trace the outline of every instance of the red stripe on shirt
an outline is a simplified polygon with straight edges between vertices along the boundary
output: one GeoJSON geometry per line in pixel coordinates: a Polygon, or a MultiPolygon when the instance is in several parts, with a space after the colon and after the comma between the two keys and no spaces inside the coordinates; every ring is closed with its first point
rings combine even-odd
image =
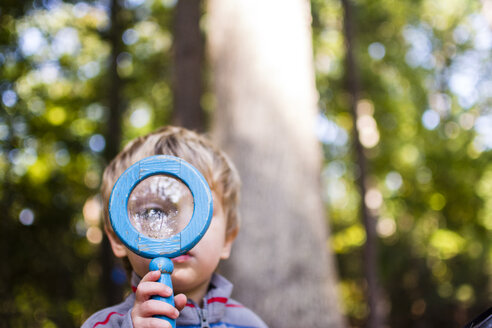
{"type": "Polygon", "coordinates": [[[115,314],[120,315],[118,316],[123,316],[125,315],[117,312],[112,312],[110,313],[109,313],[105,320],[100,322],[94,323],[96,324],[92,327],[94,328],[99,325],[106,325],[109,321],[110,317],[115,314]]]}
{"type": "MultiPolygon", "coordinates": [[[[208,300],[207,299],[207,304],[216,303],[214,302],[225,303],[223,304],[227,303],[228,299],[224,297],[215,297],[208,300]]],[[[192,303],[187,303],[186,306],[193,307],[195,307],[196,306],[192,303]]]]}
{"type": "MultiPolygon", "coordinates": [[[[237,308],[241,308],[245,307],[239,304],[227,304],[228,299],[223,297],[214,297],[216,298],[212,298],[207,301],[207,304],[216,303],[214,302],[223,303],[227,306],[225,307],[237,308]]],[[[193,308],[197,307],[192,303],[187,303],[186,306],[193,308]]]]}
{"type": "Polygon", "coordinates": [[[214,302],[225,303],[223,304],[227,303],[228,299],[224,297],[212,297],[214,298],[210,298],[207,302],[207,304],[214,303],[214,302]]]}
{"type": "Polygon", "coordinates": [[[226,307],[237,308],[242,308],[245,306],[238,304],[226,304],[226,307]]]}

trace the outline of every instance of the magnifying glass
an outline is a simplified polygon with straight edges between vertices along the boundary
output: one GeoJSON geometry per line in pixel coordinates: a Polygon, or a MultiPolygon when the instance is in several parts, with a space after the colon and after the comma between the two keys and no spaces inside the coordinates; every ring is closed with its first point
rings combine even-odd
{"type": "MultiPolygon", "coordinates": [[[[146,258],[152,259],[149,266],[150,271],[158,270],[162,273],[159,281],[172,288],[171,274],[173,270],[172,258],[183,255],[193,248],[204,235],[210,224],[213,212],[213,201],[211,191],[205,179],[197,169],[182,159],[167,155],[156,155],[144,159],[130,166],[119,178],[113,188],[109,203],[109,213],[111,225],[116,234],[126,247],[135,253],[146,258]]],[[[174,306],[174,298],[173,294],[169,297],[152,296],[153,298],[166,302],[174,306]]],[[[156,316],[169,322],[173,328],[176,321],[165,316],[156,316]]]]}

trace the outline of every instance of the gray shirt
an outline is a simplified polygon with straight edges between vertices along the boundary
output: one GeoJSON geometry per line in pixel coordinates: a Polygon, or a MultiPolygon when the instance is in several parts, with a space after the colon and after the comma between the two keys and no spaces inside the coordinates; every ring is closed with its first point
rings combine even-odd
{"type": "MultiPolygon", "coordinates": [[[[197,328],[204,327],[231,328],[267,328],[266,324],[253,312],[236,301],[230,298],[232,292],[233,286],[228,280],[215,273],[212,277],[209,289],[203,301],[203,306],[201,309],[195,302],[189,301],[181,312],[176,323],[177,327],[197,328]]],[[[135,299],[135,295],[133,292],[120,304],[99,311],[92,315],[82,326],[82,328],[108,328],[110,327],[133,328],[133,324],[131,318],[131,312],[135,299]]],[[[141,279],[133,272],[132,279],[132,286],[137,286],[141,279]]]]}

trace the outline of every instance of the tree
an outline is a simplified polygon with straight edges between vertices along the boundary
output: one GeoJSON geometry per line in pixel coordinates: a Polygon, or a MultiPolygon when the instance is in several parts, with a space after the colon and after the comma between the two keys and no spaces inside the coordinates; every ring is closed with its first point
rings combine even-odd
{"type": "Polygon", "coordinates": [[[262,2],[247,0],[238,1],[208,1],[209,45],[217,106],[214,118],[214,136],[236,164],[243,180],[241,213],[243,222],[232,260],[224,268],[236,285],[237,297],[260,314],[271,327],[343,327],[344,321],[338,310],[336,287],[337,280],[335,266],[331,252],[326,246],[326,238],[330,230],[326,227],[320,188],[321,151],[314,134],[317,109],[312,57],[309,2],[299,0],[262,2]]]}
{"type": "MultiPolygon", "coordinates": [[[[111,47],[111,59],[108,86],[109,84],[108,92],[106,95],[109,111],[108,125],[105,132],[106,145],[104,156],[107,164],[115,157],[119,150],[122,138],[122,120],[124,104],[123,93],[123,83],[122,79],[118,73],[118,57],[121,53],[123,47],[122,36],[124,28],[121,16],[121,7],[117,0],[112,0],[110,10],[111,26],[109,39],[111,47]]],[[[118,303],[121,299],[123,294],[122,287],[114,282],[111,276],[117,262],[112,253],[108,238],[104,235],[101,245],[100,252],[100,261],[102,270],[101,281],[101,289],[104,290],[105,305],[110,306],[118,303]]]]}
{"type": "MultiPolygon", "coordinates": [[[[368,172],[367,161],[363,146],[360,140],[358,127],[352,129],[353,136],[352,141],[359,175],[357,179],[357,184],[361,198],[360,207],[362,222],[365,228],[366,240],[364,247],[363,266],[365,279],[367,283],[367,301],[369,308],[369,313],[367,323],[367,328],[376,328],[381,327],[383,320],[380,309],[381,297],[380,288],[378,283],[377,250],[376,217],[370,210],[367,205],[365,199],[368,190],[367,181],[368,172]]],[[[344,30],[346,49],[346,87],[350,97],[350,110],[352,118],[353,126],[356,127],[359,116],[356,110],[360,100],[361,89],[358,65],[354,55],[354,49],[355,37],[354,32],[353,9],[350,0],[342,0],[342,4],[344,9],[344,30]]]]}
{"type": "Polygon", "coordinates": [[[201,0],[191,0],[187,1],[177,1],[175,12],[174,33],[174,54],[173,58],[174,62],[174,74],[173,93],[174,103],[173,119],[175,124],[194,130],[203,131],[205,126],[205,116],[200,104],[202,92],[202,75],[203,49],[203,39],[199,24],[201,15],[201,0]]]}

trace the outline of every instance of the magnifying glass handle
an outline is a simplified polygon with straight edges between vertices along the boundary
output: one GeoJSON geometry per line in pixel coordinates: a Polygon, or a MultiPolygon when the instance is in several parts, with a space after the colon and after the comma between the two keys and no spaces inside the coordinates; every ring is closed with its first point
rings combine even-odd
{"type": "MultiPolygon", "coordinates": [[[[161,272],[161,275],[158,282],[165,284],[172,289],[171,273],[172,273],[174,266],[171,259],[164,257],[153,258],[149,266],[149,270],[153,271],[157,270],[161,272]]],[[[156,295],[151,298],[162,301],[163,301],[175,307],[174,298],[173,292],[170,297],[163,297],[156,295]]],[[[176,328],[176,320],[168,318],[167,316],[160,315],[156,315],[155,317],[168,321],[171,325],[172,328],[176,328]]]]}

